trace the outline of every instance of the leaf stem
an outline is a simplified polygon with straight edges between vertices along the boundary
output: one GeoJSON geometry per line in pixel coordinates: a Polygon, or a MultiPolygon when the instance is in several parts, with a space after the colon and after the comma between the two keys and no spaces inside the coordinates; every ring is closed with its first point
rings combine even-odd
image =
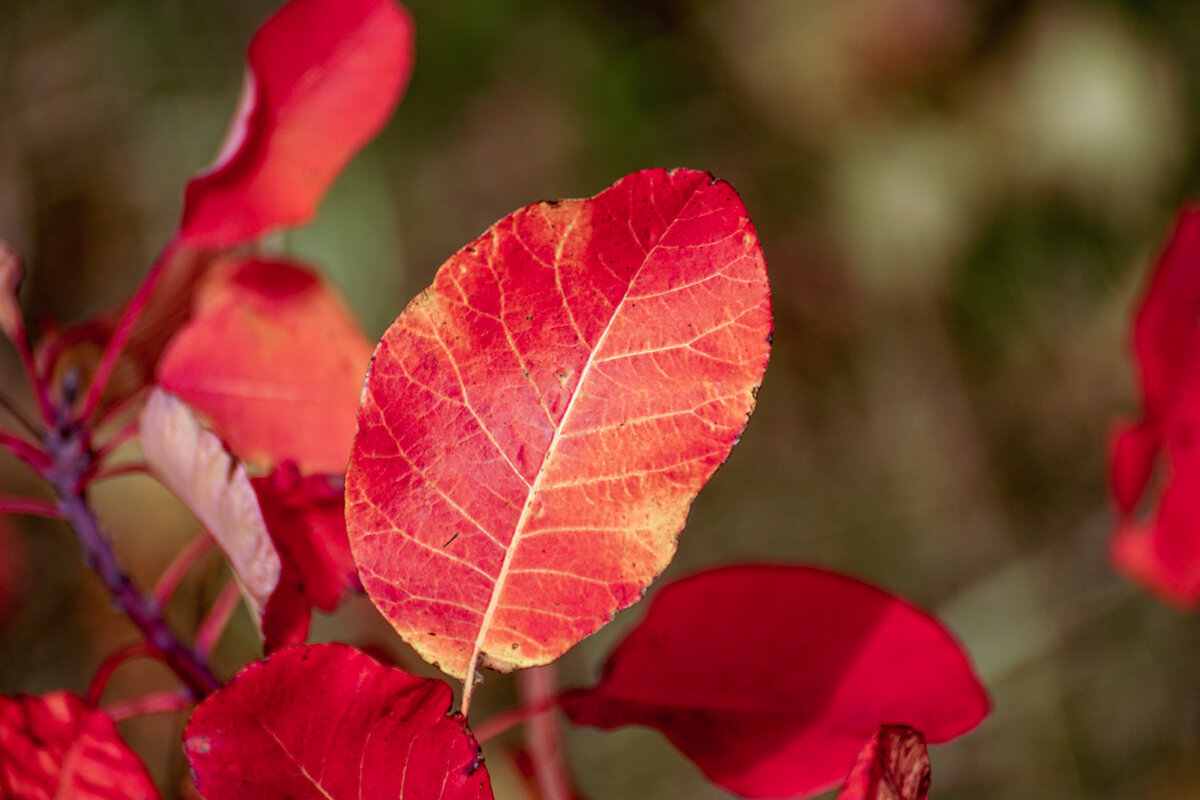
{"type": "Polygon", "coordinates": [[[557,695],[542,703],[523,705],[501,711],[488,718],[478,725],[472,728],[473,735],[479,744],[483,744],[534,717],[545,713],[553,709],[557,704],[557,695]]]}
{"type": "Polygon", "coordinates": [[[205,658],[209,656],[217,644],[240,600],[240,590],[235,581],[231,578],[225,584],[216,600],[210,608],[197,633],[194,644],[194,649],[205,658]]]}
{"type": "Polygon", "coordinates": [[[88,420],[100,402],[103,392],[121,354],[132,333],[137,321],[171,260],[177,252],[177,240],[171,240],[158,256],[124,310],[111,337],[108,341],[93,376],[77,419],[88,420]]]}
{"type": "Polygon", "coordinates": [[[166,608],[169,603],[174,592],[188,571],[196,564],[200,557],[212,547],[214,543],[213,539],[206,531],[202,531],[185,546],[165,568],[154,588],[152,595],[154,601],[162,608],[166,608]]]}
{"type": "Polygon", "coordinates": [[[42,449],[20,437],[0,430],[0,447],[7,449],[36,472],[42,473],[51,466],[51,459],[42,449]]]}
{"type": "Polygon", "coordinates": [[[88,706],[93,708],[97,707],[105,689],[111,677],[118,667],[126,661],[138,657],[153,657],[154,653],[145,641],[124,647],[109,655],[97,669],[89,686],[85,700],[88,706]]]}
{"type": "Polygon", "coordinates": [[[83,550],[86,563],[96,572],[109,590],[115,606],[127,616],[143,635],[148,645],[181,680],[193,697],[202,698],[221,685],[202,656],[182,643],[165,622],[158,604],[138,591],[117,558],[111,541],[102,529],[96,516],[87,501],[84,477],[92,466],[92,454],[85,431],[76,425],[62,431],[48,434],[47,445],[54,463],[43,473],[58,495],[58,506],[63,516],[74,530],[83,550]]]}
{"type": "Polygon", "coordinates": [[[193,700],[180,692],[160,691],[133,698],[115,702],[102,709],[110,718],[117,722],[136,717],[154,714],[172,713],[188,709],[195,704],[193,700]]]}
{"type": "MultiPolygon", "coordinates": [[[[531,716],[525,727],[525,741],[533,766],[535,780],[541,800],[571,800],[573,795],[564,755],[559,721],[554,713],[541,713],[531,716]]],[[[525,707],[535,708],[553,705],[557,695],[557,664],[551,664],[520,671],[516,675],[518,689],[525,707]]]]}
{"type": "Polygon", "coordinates": [[[47,517],[53,519],[62,519],[63,515],[58,507],[46,501],[35,498],[0,496],[0,514],[22,514],[47,517]]]}

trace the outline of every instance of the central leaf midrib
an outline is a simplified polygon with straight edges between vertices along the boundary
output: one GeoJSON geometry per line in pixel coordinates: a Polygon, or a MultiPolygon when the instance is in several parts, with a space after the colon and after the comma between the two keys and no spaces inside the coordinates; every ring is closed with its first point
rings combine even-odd
{"type": "MultiPolygon", "coordinates": [[[[596,354],[601,351],[615,320],[619,317],[631,291],[654,253],[680,219],[702,187],[698,186],[693,188],[668,225],[645,253],[641,263],[631,276],[622,296],[591,351],[581,371],[579,380],[560,421],[555,428],[541,465],[533,482],[514,528],[514,532],[495,580],[488,606],[484,612],[466,671],[464,691],[464,707],[469,699],[475,674],[483,649],[483,643],[491,629],[491,622],[503,593],[514,555],[519,546],[527,520],[562,433],[566,427],[577,399],[582,393],[596,359],[596,354]]],[[[564,308],[568,301],[564,295],[564,308]]],[[[560,268],[556,261],[554,269],[560,268]]]]}

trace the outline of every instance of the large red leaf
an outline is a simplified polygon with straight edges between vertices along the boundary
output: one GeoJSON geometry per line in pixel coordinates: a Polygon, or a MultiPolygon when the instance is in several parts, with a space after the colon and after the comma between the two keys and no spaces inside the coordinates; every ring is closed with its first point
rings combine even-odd
{"type": "Polygon", "coordinates": [[[636,724],[658,728],[713,781],[746,797],[804,797],[831,787],[846,777],[861,747],[884,724],[907,725],[922,731],[930,742],[942,742],[969,731],[986,716],[990,703],[961,647],[935,618],[872,586],[841,575],[809,567],[745,565],[707,571],[669,585],[655,597],[645,619],[613,652],[597,687],[566,694],[562,706],[573,722],[605,728],[636,724]]]}
{"type": "Polygon", "coordinates": [[[1114,440],[1111,483],[1120,518],[1112,549],[1115,565],[1172,603],[1190,608],[1200,604],[1200,443],[1196,437],[1200,426],[1200,207],[1183,210],[1170,241],[1160,259],[1134,324],[1134,345],[1143,397],[1143,417],[1138,423],[1122,426],[1114,440]],[[1160,494],[1150,488],[1155,465],[1163,463],[1166,483],[1160,494]],[[1145,518],[1138,513],[1138,504],[1145,499],[1156,505],[1145,518]]]}
{"type": "Polygon", "coordinates": [[[388,330],[376,351],[358,418],[359,429],[347,478],[347,517],[351,546],[367,592],[400,634],[425,657],[458,678],[473,674],[478,661],[499,670],[548,663],[634,601],[671,559],[692,498],[727,455],[746,424],[768,357],[771,320],[765,265],[747,211],[730,185],[699,172],[648,170],[627,177],[593,199],[537,203],[508,216],[451,258],[388,330]]]}
{"type": "Polygon", "coordinates": [[[63,692],[54,692],[41,697],[20,695],[13,697],[0,696],[0,797],[16,800],[148,800],[159,796],[142,762],[122,740],[112,720],[102,712],[88,708],[78,696],[63,692]]]}
{"type": "Polygon", "coordinates": [[[413,64],[413,27],[408,13],[392,0],[292,0],[263,25],[249,46],[247,80],[235,119],[216,163],[187,184],[179,240],[194,246],[220,248],[252,240],[276,228],[301,224],[312,217],[323,194],[349,159],[382,127],[397,103],[407,83],[413,64]]]}
{"type": "Polygon", "coordinates": [[[908,727],[884,725],[868,742],[860,752],[854,766],[838,794],[836,800],[926,800],[930,784],[930,764],[925,742],[921,733],[908,727]]]}
{"type": "Polygon", "coordinates": [[[249,259],[222,263],[199,290],[193,317],[176,335],[158,364],[158,383],[208,417],[223,440],[243,460],[272,466],[290,458],[306,472],[344,473],[355,431],[354,419],[370,354],[370,346],[340,298],[311,269],[282,261],[249,259]]]}
{"type": "Polygon", "coordinates": [[[347,645],[332,644],[288,648],[250,665],[198,706],[184,732],[184,748],[200,791],[207,800],[488,800],[493,796],[480,751],[460,716],[447,716],[453,693],[443,681],[418,678],[382,665],[347,645]]]}

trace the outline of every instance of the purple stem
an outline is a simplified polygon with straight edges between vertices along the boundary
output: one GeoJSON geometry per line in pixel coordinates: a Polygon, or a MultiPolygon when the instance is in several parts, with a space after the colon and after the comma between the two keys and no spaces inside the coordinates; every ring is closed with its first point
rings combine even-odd
{"type": "Polygon", "coordinates": [[[202,657],[180,641],[164,620],[161,609],[155,601],[142,595],[135,587],[117,558],[111,539],[104,532],[86,498],[85,477],[92,467],[93,455],[84,431],[78,427],[69,427],[65,433],[48,433],[46,448],[54,463],[43,473],[55,490],[62,515],[75,531],[83,550],[86,563],[97,573],[108,589],[118,610],[125,614],[143,635],[147,643],[177,676],[195,699],[201,699],[218,688],[221,684],[202,657]]]}

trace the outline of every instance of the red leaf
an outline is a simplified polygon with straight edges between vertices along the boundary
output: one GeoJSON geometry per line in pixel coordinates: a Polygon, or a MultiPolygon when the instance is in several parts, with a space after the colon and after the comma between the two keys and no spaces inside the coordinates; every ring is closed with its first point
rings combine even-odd
{"type": "Polygon", "coordinates": [[[336,608],[348,592],[361,589],[356,568],[350,553],[344,514],[344,483],[341,477],[318,475],[302,477],[293,462],[285,462],[272,475],[251,480],[269,532],[283,565],[278,586],[267,604],[263,624],[267,653],[285,644],[298,644],[306,639],[312,606],[328,612],[336,608]]]}
{"type": "Polygon", "coordinates": [[[207,800],[342,800],[433,800],[487,800],[493,797],[478,746],[460,716],[446,716],[453,695],[442,681],[418,678],[379,664],[347,645],[333,644],[298,647],[279,651],[266,660],[251,664],[199,705],[185,729],[184,746],[199,790],[207,800]]]}
{"type": "Polygon", "coordinates": [[[597,687],[565,694],[562,707],[574,722],[604,728],[635,724],[657,728],[717,784],[747,797],[807,796],[829,788],[845,777],[863,743],[883,724],[908,725],[923,731],[931,742],[942,742],[967,732],[986,716],[990,703],[960,646],[935,618],[872,586],[844,576],[809,567],[745,565],[707,571],[669,585],[655,597],[645,619],[613,652],[597,687]]]}
{"type": "Polygon", "coordinates": [[[0,332],[14,343],[24,343],[25,327],[17,293],[23,274],[19,257],[16,253],[6,242],[0,241],[0,332]]]}
{"type": "Polygon", "coordinates": [[[263,25],[249,46],[249,69],[238,111],[216,164],[192,179],[186,189],[179,240],[192,246],[222,248],[252,240],[278,227],[299,225],[312,217],[324,192],[351,157],[383,126],[395,107],[407,83],[413,64],[413,28],[408,12],[391,0],[292,0],[263,25]]]}
{"type": "Polygon", "coordinates": [[[0,696],[0,797],[24,800],[56,800],[61,797],[76,800],[142,800],[159,796],[142,762],[122,740],[112,720],[102,712],[89,709],[78,696],[64,692],[54,692],[41,697],[21,695],[14,697],[0,696]]]}
{"type": "Polygon", "coordinates": [[[404,638],[427,659],[458,678],[474,672],[477,662],[502,670],[550,662],[635,600],[671,559],[692,498],[731,450],[745,424],[766,364],[771,320],[765,266],[747,211],[730,185],[699,172],[649,170],[630,175],[593,199],[533,204],[505,218],[443,265],[433,283],[397,319],[378,346],[358,417],[359,429],[347,478],[347,520],[351,544],[367,593],[404,638]]]}
{"type": "Polygon", "coordinates": [[[158,366],[158,383],[208,417],[223,440],[243,460],[270,465],[294,459],[304,471],[344,474],[355,429],[354,419],[371,348],[339,297],[310,269],[285,262],[251,259],[223,264],[200,289],[193,318],[177,333],[158,366]]]}
{"type": "Polygon", "coordinates": [[[930,784],[930,765],[924,738],[921,733],[905,726],[890,726],[884,725],[862,749],[836,800],[926,800],[930,784]]]}
{"type": "Polygon", "coordinates": [[[1134,345],[1143,397],[1143,419],[1125,427],[1113,442],[1110,483],[1121,519],[1111,548],[1115,566],[1170,602],[1189,608],[1200,604],[1200,206],[1183,210],[1170,240],[1159,261],[1134,325],[1134,345]],[[1155,462],[1165,463],[1166,484],[1157,496],[1149,489],[1155,462]],[[1135,518],[1138,504],[1147,500],[1156,505],[1146,519],[1135,518]]]}

